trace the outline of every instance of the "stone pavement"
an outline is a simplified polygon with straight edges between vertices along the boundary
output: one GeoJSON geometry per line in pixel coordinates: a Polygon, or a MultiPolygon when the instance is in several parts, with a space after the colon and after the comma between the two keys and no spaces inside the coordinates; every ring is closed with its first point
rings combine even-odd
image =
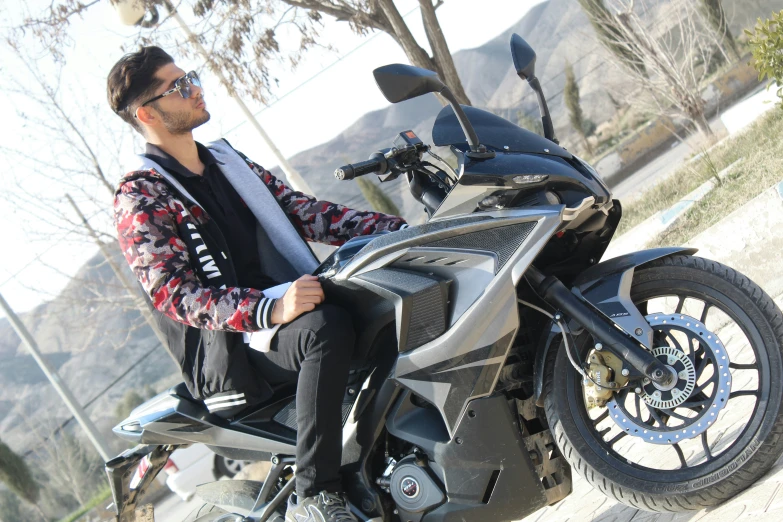
{"type": "MultiPolygon", "coordinates": [[[[775,300],[779,307],[783,307],[783,199],[783,185],[772,187],[692,240],[688,244],[700,249],[699,255],[724,263],[744,273],[763,287],[770,295],[777,296],[775,300]]],[[[525,522],[599,521],[604,522],[678,522],[682,521],[729,522],[752,519],[767,521],[783,521],[783,460],[779,460],[769,473],[750,488],[722,505],[705,510],[672,514],[653,513],[637,510],[610,499],[591,487],[584,479],[573,472],[573,493],[558,504],[541,510],[526,518],[525,522]]],[[[729,408],[723,411],[729,423],[736,417],[734,426],[741,425],[742,408],[729,408]]],[[[728,328],[719,328],[715,330],[728,348],[737,333],[728,328]]],[[[746,384],[736,377],[732,387],[743,388],[746,384]]],[[[695,456],[685,453],[688,458],[695,456]]]]}

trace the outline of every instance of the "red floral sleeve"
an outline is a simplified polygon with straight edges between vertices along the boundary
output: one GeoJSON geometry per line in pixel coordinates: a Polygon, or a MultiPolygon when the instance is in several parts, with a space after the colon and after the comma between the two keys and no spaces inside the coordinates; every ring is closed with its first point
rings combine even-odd
{"type": "Polygon", "coordinates": [[[370,211],[359,211],[328,201],[320,201],[303,193],[293,190],[262,167],[245,158],[251,168],[264,182],[269,188],[283,209],[303,236],[309,241],[325,243],[337,246],[341,245],[353,237],[386,231],[396,231],[406,223],[403,218],[370,211]]]}
{"type": "Polygon", "coordinates": [[[267,300],[259,290],[235,287],[219,288],[204,286],[194,273],[186,245],[178,235],[177,221],[189,218],[177,202],[163,194],[163,184],[141,179],[124,182],[115,195],[114,206],[114,216],[120,246],[130,266],[155,308],[172,319],[197,328],[238,332],[256,332],[260,327],[254,312],[267,300]]]}

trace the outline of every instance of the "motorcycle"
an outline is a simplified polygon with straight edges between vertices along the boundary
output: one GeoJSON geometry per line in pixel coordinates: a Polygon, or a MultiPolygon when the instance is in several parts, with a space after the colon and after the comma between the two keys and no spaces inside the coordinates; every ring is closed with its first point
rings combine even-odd
{"type": "MultiPolygon", "coordinates": [[[[771,468],[783,451],[783,356],[783,315],[767,294],[745,276],[721,264],[694,256],[696,249],[677,247],[640,251],[600,262],[622,216],[621,206],[593,168],[558,144],[542,88],[535,74],[536,53],[519,35],[512,35],[511,48],[516,71],[537,93],[545,135],[534,134],[490,113],[460,104],[434,72],[406,65],[387,65],[373,71],[380,90],[392,104],[432,92],[449,101],[436,119],[432,135],[434,146],[450,147],[459,162],[453,169],[411,131],[401,132],[390,148],[334,172],[341,181],[376,173],[384,183],[405,175],[413,197],[425,207],[428,222],[391,233],[351,239],[317,269],[328,299],[350,310],[357,330],[356,352],[344,397],[342,478],[349,504],[359,520],[378,522],[513,521],[564,499],[571,491],[572,467],[598,491],[627,505],[650,511],[682,511],[716,505],[750,486],[771,468]]],[[[295,485],[296,402],[292,386],[277,387],[272,398],[229,421],[215,417],[180,384],[140,406],[113,430],[124,439],[139,444],[106,464],[119,522],[135,520],[139,500],[174,448],[201,442],[228,459],[271,461],[265,481],[224,481],[200,486],[197,494],[207,503],[190,518],[199,521],[282,521],[287,500],[295,485]]]]}

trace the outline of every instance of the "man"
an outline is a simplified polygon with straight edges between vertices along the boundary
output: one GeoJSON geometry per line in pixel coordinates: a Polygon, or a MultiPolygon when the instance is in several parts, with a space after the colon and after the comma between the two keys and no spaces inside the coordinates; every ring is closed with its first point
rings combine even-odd
{"type": "Polygon", "coordinates": [[[112,69],[106,83],[111,108],[145,137],[147,144],[141,167],[122,178],[113,203],[120,247],[158,314],[171,352],[179,362],[189,391],[214,414],[228,419],[271,396],[271,385],[297,380],[297,454],[296,495],[289,500],[286,519],[295,522],[312,521],[318,512],[325,522],[355,520],[344,502],[339,475],[342,443],[341,408],[355,336],[347,311],[325,302],[320,282],[310,274],[318,264],[303,239],[339,245],[354,236],[398,229],[405,224],[401,218],[370,212],[361,212],[295,192],[221,139],[207,147],[193,140],[192,130],[210,120],[198,77],[177,67],[170,56],[158,47],[147,47],[123,57],[112,69]],[[249,349],[244,335],[280,325],[265,352],[249,349]],[[292,284],[279,300],[264,294],[267,289],[293,280],[292,284]]]}

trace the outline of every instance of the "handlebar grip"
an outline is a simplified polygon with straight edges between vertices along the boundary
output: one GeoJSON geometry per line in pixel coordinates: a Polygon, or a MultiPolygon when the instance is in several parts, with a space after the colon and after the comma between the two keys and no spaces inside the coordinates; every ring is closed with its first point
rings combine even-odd
{"type": "Polygon", "coordinates": [[[377,154],[371,159],[353,164],[349,164],[336,169],[334,173],[335,177],[339,180],[350,180],[365,175],[377,172],[382,172],[386,170],[386,161],[382,154],[377,154]]]}

